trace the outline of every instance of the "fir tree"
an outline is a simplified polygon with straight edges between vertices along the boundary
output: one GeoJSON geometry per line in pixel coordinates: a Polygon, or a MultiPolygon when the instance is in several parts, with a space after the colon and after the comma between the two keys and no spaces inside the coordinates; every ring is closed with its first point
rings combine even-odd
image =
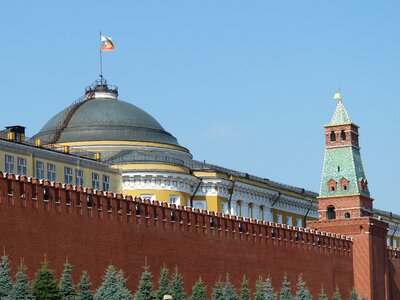
{"type": "Polygon", "coordinates": [[[76,300],[93,300],[92,287],[92,285],[90,281],[88,273],[85,271],[84,271],[81,276],[80,281],[78,285],[78,290],[79,290],[77,294],[76,300]]]}
{"type": "Polygon", "coordinates": [[[28,281],[28,278],[25,273],[26,269],[24,265],[21,262],[21,265],[18,270],[16,274],[16,280],[14,285],[8,296],[9,297],[7,297],[3,299],[12,300],[35,300],[35,296],[34,298],[31,287],[28,281]]]}
{"type": "Polygon", "coordinates": [[[256,283],[254,295],[254,300],[265,300],[265,282],[262,278],[260,275],[256,283]]]}
{"type": "Polygon", "coordinates": [[[312,297],[306,285],[306,282],[303,281],[301,273],[298,278],[297,286],[297,290],[295,298],[295,300],[311,300],[312,298],[312,297]]]}
{"type": "Polygon", "coordinates": [[[241,284],[240,296],[240,300],[250,300],[251,298],[251,292],[249,286],[249,281],[244,277],[243,276],[243,280],[241,284]]]}
{"type": "Polygon", "coordinates": [[[328,298],[324,291],[324,289],[322,285],[321,290],[319,296],[319,300],[328,300],[328,298]]]}
{"type": "Polygon", "coordinates": [[[291,287],[290,282],[285,274],[282,282],[282,286],[280,292],[280,300],[291,300],[293,299],[291,293],[291,287]]]}
{"type": "Polygon", "coordinates": [[[137,292],[136,293],[134,299],[137,300],[149,300],[157,298],[154,292],[153,293],[152,275],[150,271],[149,272],[148,267],[149,266],[145,265],[144,270],[141,275],[141,276],[137,292]]]}
{"type": "Polygon", "coordinates": [[[335,289],[334,293],[332,297],[332,300],[341,300],[341,296],[338,288],[336,288],[336,291],[335,289]]]}
{"type": "Polygon", "coordinates": [[[71,275],[72,267],[67,261],[64,265],[64,267],[60,280],[59,287],[61,298],[63,300],[74,300],[76,296],[76,292],[75,289],[71,275]]]}
{"type": "Polygon", "coordinates": [[[277,300],[277,295],[274,290],[272,285],[272,281],[270,277],[268,276],[265,281],[265,299],[268,300],[277,300]]]}
{"type": "Polygon", "coordinates": [[[11,269],[10,269],[8,256],[4,255],[1,257],[0,266],[0,299],[4,298],[9,294],[12,289],[12,282],[9,274],[11,269]]]}
{"type": "Polygon", "coordinates": [[[183,282],[183,278],[181,274],[179,272],[177,266],[172,276],[170,287],[170,292],[174,300],[187,300],[188,297],[187,296],[184,290],[183,282]]]}
{"type": "Polygon", "coordinates": [[[227,274],[223,292],[224,294],[224,299],[227,300],[237,300],[238,298],[234,287],[231,283],[230,281],[229,274],[227,274]]]}
{"type": "MultiPolygon", "coordinates": [[[[126,279],[123,271],[121,269],[116,276],[117,282],[117,291],[113,299],[117,300],[129,300],[133,299],[132,295],[126,286],[126,279]]],[[[150,298],[153,299],[154,299],[154,297],[150,298]]]]}
{"type": "Polygon", "coordinates": [[[357,291],[353,288],[350,293],[350,300],[358,300],[358,295],[357,291]]]}
{"type": "Polygon", "coordinates": [[[59,289],[54,279],[54,271],[48,268],[48,263],[45,259],[40,269],[36,272],[35,280],[33,286],[33,293],[37,300],[57,300],[61,299],[59,289]]]}
{"type": "Polygon", "coordinates": [[[225,300],[224,293],[224,288],[223,284],[219,279],[215,284],[212,293],[212,300],[225,300]]]}
{"type": "Polygon", "coordinates": [[[118,287],[117,273],[115,267],[111,265],[107,267],[107,269],[104,276],[103,277],[103,281],[101,285],[97,290],[94,298],[97,300],[104,300],[117,299],[113,296],[117,293],[118,287]]]}
{"type": "Polygon", "coordinates": [[[160,276],[158,280],[159,286],[159,288],[157,292],[157,299],[162,300],[164,295],[168,295],[170,293],[169,290],[169,284],[170,286],[169,279],[169,270],[165,265],[161,268],[160,272],[160,276]]]}
{"type": "Polygon", "coordinates": [[[206,292],[206,288],[203,283],[200,277],[199,279],[195,284],[192,289],[192,293],[191,300],[207,300],[206,292]]]}

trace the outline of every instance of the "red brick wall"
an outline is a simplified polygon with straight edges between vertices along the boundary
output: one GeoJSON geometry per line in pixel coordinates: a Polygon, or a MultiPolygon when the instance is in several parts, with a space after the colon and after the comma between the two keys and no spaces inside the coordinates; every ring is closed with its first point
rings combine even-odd
{"type": "Polygon", "coordinates": [[[260,275],[271,275],[276,289],[280,288],[282,277],[286,272],[294,287],[297,279],[297,274],[302,273],[316,299],[322,283],[329,295],[337,285],[340,289],[343,295],[347,295],[353,286],[353,257],[351,240],[333,234],[317,233],[311,230],[301,230],[270,223],[224,217],[183,208],[177,209],[169,208],[165,203],[152,205],[133,201],[131,198],[123,199],[121,195],[111,195],[93,194],[92,190],[74,190],[70,185],[63,189],[59,183],[53,189],[47,181],[42,185],[35,180],[31,183],[25,178],[19,180],[4,179],[0,172],[0,246],[4,246],[11,259],[14,270],[19,263],[19,258],[23,257],[28,267],[28,273],[31,279],[46,254],[51,266],[59,275],[66,257],[74,267],[73,275],[76,282],[82,270],[88,270],[95,285],[99,284],[105,268],[110,263],[124,270],[128,278],[127,284],[131,290],[135,290],[146,257],[153,273],[157,277],[160,268],[164,262],[172,269],[176,264],[182,273],[188,290],[200,275],[206,283],[209,291],[218,277],[229,273],[234,284],[238,287],[243,275],[249,277],[253,288],[256,278],[260,275]],[[43,190],[44,186],[49,186],[50,192],[49,202],[44,201],[43,190]],[[86,199],[87,193],[92,196],[93,204],[92,208],[88,208],[86,199]],[[13,196],[8,195],[8,185],[10,181],[13,187],[13,196]],[[140,206],[140,212],[135,210],[135,205],[140,206]],[[171,219],[171,213],[175,214],[175,221],[171,219]]]}
{"type": "Polygon", "coordinates": [[[388,224],[370,217],[362,217],[362,218],[327,220],[317,221],[308,223],[311,227],[343,234],[353,237],[353,255],[354,283],[355,287],[361,295],[371,299],[392,299],[386,297],[389,289],[387,280],[388,272],[386,238],[388,224]]]}

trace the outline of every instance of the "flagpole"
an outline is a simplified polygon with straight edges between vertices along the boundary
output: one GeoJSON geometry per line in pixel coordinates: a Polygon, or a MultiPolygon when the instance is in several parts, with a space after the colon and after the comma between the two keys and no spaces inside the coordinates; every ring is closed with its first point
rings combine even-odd
{"type": "Polygon", "coordinates": [[[100,41],[99,46],[99,50],[100,66],[100,76],[101,80],[103,79],[102,70],[102,56],[101,41],[101,32],[100,30],[100,35],[99,37],[100,41]]]}

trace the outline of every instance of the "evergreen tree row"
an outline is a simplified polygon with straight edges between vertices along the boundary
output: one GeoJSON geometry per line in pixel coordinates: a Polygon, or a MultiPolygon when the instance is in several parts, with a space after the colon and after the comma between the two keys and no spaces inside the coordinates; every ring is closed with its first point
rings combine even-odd
{"type": "MultiPolygon", "coordinates": [[[[75,287],[71,275],[72,267],[67,261],[64,265],[64,269],[57,284],[53,271],[49,269],[48,262],[45,260],[35,276],[34,282],[30,283],[26,274],[26,269],[22,261],[17,271],[14,283],[10,276],[10,267],[8,257],[3,255],[0,262],[0,300],[162,300],[165,295],[171,295],[173,300],[207,300],[207,288],[200,277],[193,286],[191,296],[185,294],[183,278],[177,267],[171,275],[166,265],[162,267],[158,281],[158,290],[153,285],[153,277],[146,263],[141,276],[137,290],[134,295],[127,289],[125,276],[122,270],[118,271],[111,265],[106,269],[101,286],[93,293],[92,286],[88,273],[84,271],[81,276],[79,284],[75,287]]],[[[228,273],[224,280],[219,279],[214,285],[211,292],[211,300],[218,300],[310,300],[312,297],[305,282],[300,274],[296,286],[296,293],[292,292],[291,284],[285,274],[279,293],[274,290],[271,277],[259,278],[256,283],[254,293],[250,292],[249,279],[243,278],[239,292],[230,281],[228,273]]],[[[353,289],[349,296],[349,300],[359,300],[357,292],[353,289]]],[[[340,293],[337,288],[331,298],[333,300],[342,300],[340,293]]],[[[329,300],[322,287],[318,300],[329,300]]]]}

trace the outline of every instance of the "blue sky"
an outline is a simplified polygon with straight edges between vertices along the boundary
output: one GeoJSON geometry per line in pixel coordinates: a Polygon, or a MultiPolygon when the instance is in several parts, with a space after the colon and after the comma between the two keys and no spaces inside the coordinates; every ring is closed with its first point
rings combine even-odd
{"type": "Polygon", "coordinates": [[[0,82],[2,86],[0,100],[2,111],[0,126],[19,124],[28,126],[28,135],[34,135],[51,116],[81,96],[85,87],[98,77],[98,30],[112,37],[117,49],[114,53],[104,53],[104,75],[111,83],[119,86],[120,98],[136,105],[150,113],[198,159],[212,163],[318,192],[322,168],[324,148],[323,125],[329,122],[336,104],[332,97],[337,88],[341,89],[346,107],[354,122],[360,126],[361,153],[375,207],[400,213],[396,188],[400,184],[398,149],[399,124],[400,20],[398,16],[400,1],[213,1],[10,1],[1,3],[2,12],[0,31],[2,37],[0,82]]]}

